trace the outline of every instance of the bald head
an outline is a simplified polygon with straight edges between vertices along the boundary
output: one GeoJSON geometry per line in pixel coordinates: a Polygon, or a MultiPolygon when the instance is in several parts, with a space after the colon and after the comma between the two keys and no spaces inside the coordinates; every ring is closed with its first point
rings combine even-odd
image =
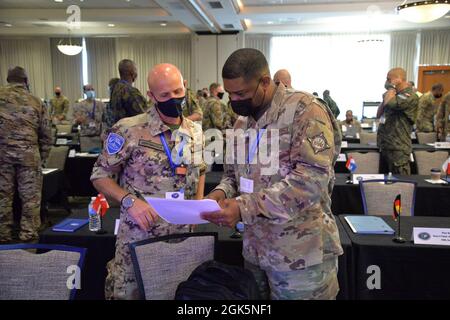
{"type": "Polygon", "coordinates": [[[25,69],[19,66],[17,66],[10,68],[8,71],[7,78],[7,82],[10,83],[27,83],[28,79],[25,69]]]}
{"type": "Polygon", "coordinates": [[[388,76],[390,75],[394,77],[400,78],[402,81],[406,81],[406,71],[402,68],[393,68],[388,72],[388,76]]]}
{"type": "Polygon", "coordinates": [[[119,62],[118,70],[119,69],[120,78],[127,81],[132,82],[134,82],[137,77],[137,70],[136,65],[133,60],[126,59],[124,59],[119,62]]]}
{"type": "Polygon", "coordinates": [[[149,71],[147,79],[149,90],[148,95],[156,102],[163,102],[168,100],[172,98],[180,98],[185,96],[185,88],[183,78],[181,73],[177,67],[171,64],[164,63],[156,65],[153,69],[149,71]]]}
{"type": "Polygon", "coordinates": [[[400,91],[407,87],[409,87],[409,83],[407,82],[406,77],[407,76],[406,71],[402,68],[394,68],[389,71],[387,75],[387,79],[386,79],[390,84],[395,86],[396,89],[400,91]]]}
{"type": "Polygon", "coordinates": [[[291,76],[287,69],[279,69],[274,75],[273,81],[278,85],[280,83],[284,84],[287,88],[292,88],[291,81],[291,76]]]}

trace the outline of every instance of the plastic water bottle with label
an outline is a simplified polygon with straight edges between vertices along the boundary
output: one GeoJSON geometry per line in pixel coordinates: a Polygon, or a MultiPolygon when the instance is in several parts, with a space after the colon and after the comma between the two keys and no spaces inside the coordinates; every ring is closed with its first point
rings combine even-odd
{"type": "Polygon", "coordinates": [[[101,229],[101,223],[100,214],[94,210],[93,206],[93,202],[94,202],[96,198],[92,196],[91,201],[88,207],[89,217],[89,230],[95,232],[101,229]]]}

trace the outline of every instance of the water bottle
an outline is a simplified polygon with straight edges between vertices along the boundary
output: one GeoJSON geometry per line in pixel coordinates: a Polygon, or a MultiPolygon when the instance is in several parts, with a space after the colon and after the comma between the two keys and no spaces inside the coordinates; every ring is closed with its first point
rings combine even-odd
{"type": "Polygon", "coordinates": [[[88,207],[89,217],[89,230],[95,232],[101,229],[101,223],[100,214],[95,211],[93,207],[93,202],[94,202],[96,198],[92,196],[91,201],[88,207]]]}
{"type": "Polygon", "coordinates": [[[386,184],[390,184],[394,181],[393,180],[392,172],[389,172],[386,181],[387,179],[386,184]]]}
{"type": "Polygon", "coordinates": [[[373,122],[372,131],[373,133],[377,132],[377,128],[376,121],[373,122]]]}

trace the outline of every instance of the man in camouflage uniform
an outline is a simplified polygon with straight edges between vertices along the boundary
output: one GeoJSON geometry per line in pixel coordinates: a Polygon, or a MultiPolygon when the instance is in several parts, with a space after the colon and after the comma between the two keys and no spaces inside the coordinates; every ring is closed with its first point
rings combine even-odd
{"type": "Polygon", "coordinates": [[[184,80],[184,84],[186,89],[186,102],[184,106],[183,107],[183,116],[188,119],[192,121],[199,121],[201,125],[201,123],[203,116],[203,112],[201,106],[199,102],[192,91],[187,86],[187,80],[184,80]]]}
{"type": "Polygon", "coordinates": [[[450,92],[448,92],[443,98],[436,115],[436,120],[438,135],[440,141],[446,141],[446,137],[450,135],[450,92]]]}
{"type": "Polygon", "coordinates": [[[444,91],[443,84],[436,84],[432,86],[432,90],[426,93],[420,97],[418,107],[416,122],[417,131],[422,132],[435,132],[434,123],[434,116],[436,115],[437,109],[439,104],[437,100],[441,98],[444,91]]]}
{"type": "MultiPolygon", "coordinates": [[[[255,158],[255,164],[239,164],[233,158],[245,150],[234,150],[227,155],[224,175],[220,183],[207,197],[219,201],[222,211],[202,214],[205,219],[217,224],[234,227],[240,219],[244,224],[243,255],[246,262],[246,267],[253,271],[263,297],[268,298],[269,288],[271,299],[335,299],[339,289],[337,278],[337,259],[342,253],[337,226],[331,210],[331,194],[334,183],[334,164],[339,154],[341,143],[339,127],[329,109],[308,93],[286,89],[283,85],[276,86],[271,79],[268,64],[263,54],[256,49],[241,49],[234,52],[225,63],[222,72],[225,89],[229,94],[233,108],[240,116],[234,126],[235,130],[243,129],[242,137],[247,129],[267,129],[260,141],[259,148],[270,146],[272,159],[279,159],[279,165],[272,174],[265,173],[267,166],[255,158]],[[272,134],[279,143],[278,149],[272,140],[272,134]]],[[[244,149],[248,150],[249,142],[247,138],[244,149]]]]}
{"type": "Polygon", "coordinates": [[[385,87],[387,91],[383,96],[383,101],[380,105],[377,112],[377,118],[380,118],[380,123],[377,134],[377,142],[381,153],[382,167],[395,174],[410,175],[410,155],[412,151],[412,147],[411,134],[417,112],[418,98],[411,88],[406,80],[406,71],[401,68],[394,68],[388,72],[385,87]]]}
{"type": "Polygon", "coordinates": [[[91,84],[83,85],[83,91],[87,98],[83,100],[75,105],[74,110],[74,123],[81,126],[80,137],[81,148],[85,151],[95,147],[101,147],[102,143],[100,136],[102,132],[102,119],[105,108],[102,101],[95,99],[95,90],[91,84]]]}
{"type": "Polygon", "coordinates": [[[167,192],[183,192],[186,199],[201,199],[203,195],[205,166],[202,159],[203,151],[203,135],[201,126],[182,116],[182,106],[185,94],[181,73],[175,66],[168,64],[156,65],[150,72],[148,78],[149,92],[156,105],[143,114],[121,120],[113,126],[105,142],[104,150],[95,164],[91,178],[98,191],[121,203],[120,225],[117,237],[115,259],[108,263],[108,275],[106,281],[106,298],[111,299],[139,299],[137,286],[129,250],[127,244],[148,238],[190,231],[187,225],[171,225],[159,218],[147,202],[138,198],[139,194],[152,197],[163,198],[168,196],[167,192]],[[183,152],[181,160],[174,171],[161,142],[165,139],[169,144],[173,161],[182,148],[183,152]],[[112,179],[115,174],[119,176],[120,186],[112,179]]]}
{"type": "Polygon", "coordinates": [[[216,83],[212,83],[209,88],[210,92],[210,97],[208,98],[204,108],[203,123],[203,130],[205,131],[209,129],[214,128],[221,130],[226,130],[229,126],[229,120],[227,110],[227,106],[222,99],[224,95],[224,89],[220,84],[216,83]]]}
{"type": "Polygon", "coordinates": [[[340,113],[340,111],[335,101],[331,98],[329,90],[325,90],[323,93],[323,99],[326,103],[332,112],[335,118],[337,119],[337,118],[340,113]]]}
{"type": "Polygon", "coordinates": [[[50,100],[51,112],[51,117],[53,124],[58,124],[67,122],[67,115],[69,110],[69,106],[70,104],[68,98],[63,95],[62,92],[61,88],[58,86],[54,89],[55,97],[50,100]]]}
{"type": "Polygon", "coordinates": [[[345,132],[349,131],[350,128],[355,128],[355,132],[360,133],[361,131],[361,123],[355,119],[354,119],[352,110],[347,110],[345,115],[346,117],[346,119],[340,122],[341,128],[343,132],[346,131],[345,132]]]}
{"type": "Polygon", "coordinates": [[[30,94],[28,90],[28,80],[25,70],[19,66],[8,71],[8,85],[0,88],[0,131],[4,134],[0,135],[0,144],[2,152],[0,154],[0,242],[9,242],[13,240],[13,202],[16,184],[22,204],[19,238],[23,242],[35,240],[38,236],[38,230],[40,226],[40,213],[42,186],[42,164],[47,158],[51,143],[51,138],[49,118],[47,111],[40,99],[30,94]]]}
{"type": "Polygon", "coordinates": [[[106,111],[105,118],[108,129],[112,127],[116,122],[123,118],[137,115],[146,112],[147,108],[147,102],[145,98],[138,89],[132,86],[137,77],[137,69],[135,63],[127,59],[119,61],[119,68],[120,80],[114,86],[111,93],[110,102],[106,111]]]}

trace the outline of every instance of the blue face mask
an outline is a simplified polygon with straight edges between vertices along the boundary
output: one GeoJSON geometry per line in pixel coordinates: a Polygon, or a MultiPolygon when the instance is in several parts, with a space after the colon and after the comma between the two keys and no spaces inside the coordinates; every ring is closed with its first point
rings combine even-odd
{"type": "Polygon", "coordinates": [[[89,99],[94,99],[95,97],[95,91],[91,90],[87,91],[86,90],[85,94],[88,100],[89,99]]]}

